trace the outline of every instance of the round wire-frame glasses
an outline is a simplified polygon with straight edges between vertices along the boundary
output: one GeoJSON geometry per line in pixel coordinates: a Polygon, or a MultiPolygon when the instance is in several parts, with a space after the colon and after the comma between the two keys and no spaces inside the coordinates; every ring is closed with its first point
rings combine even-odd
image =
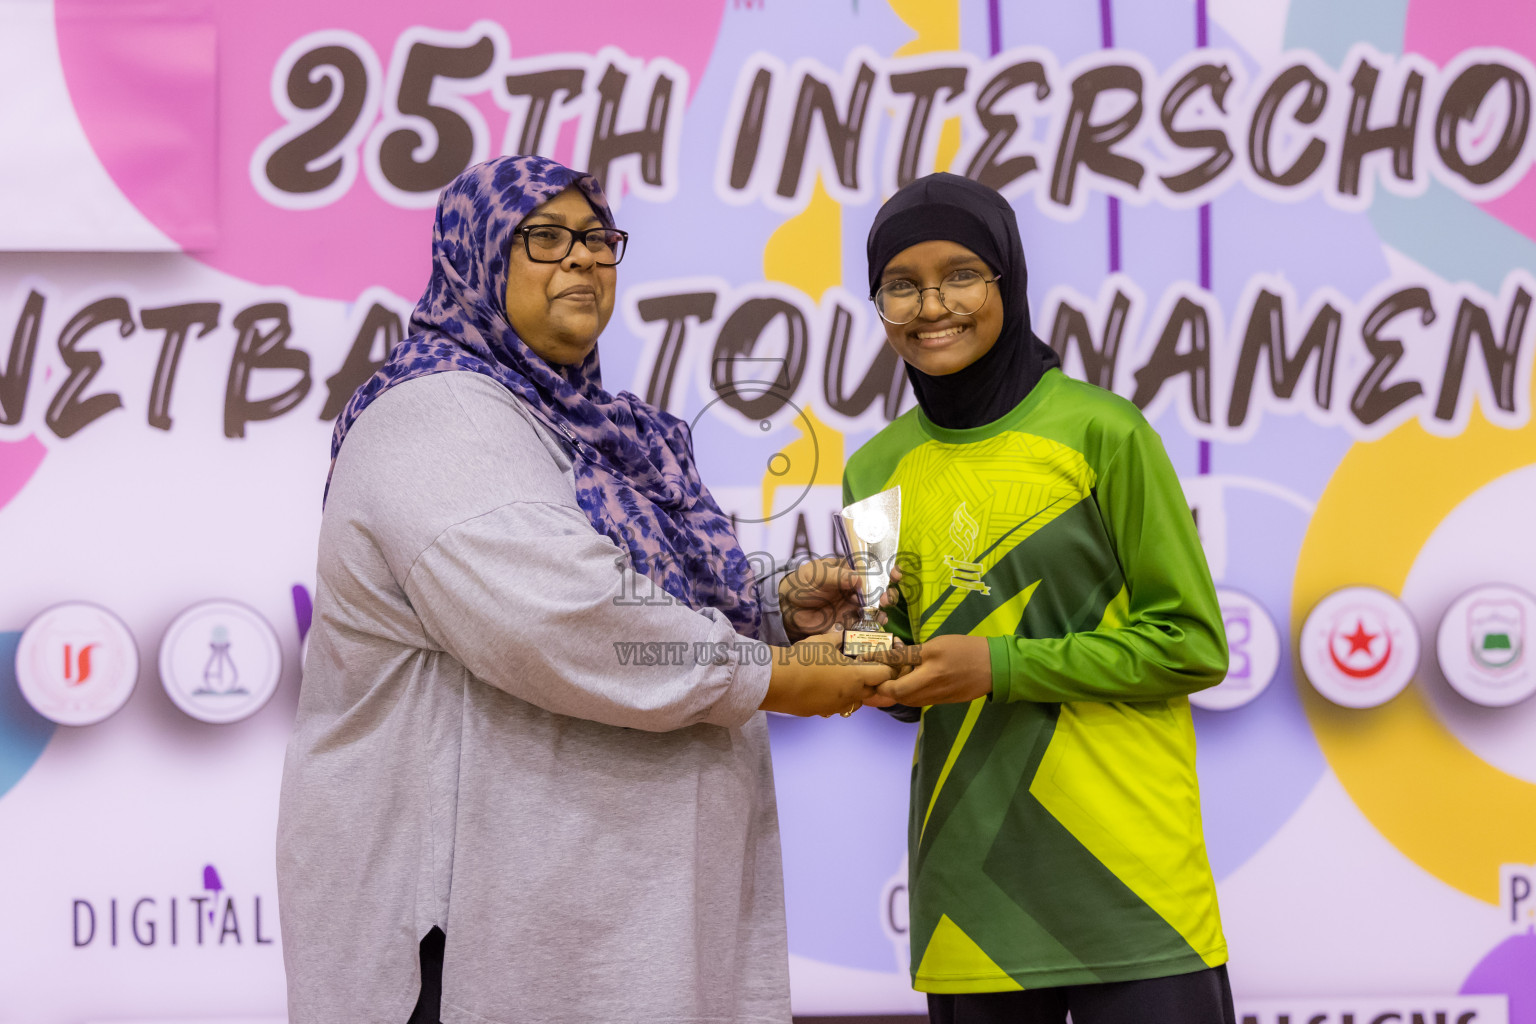
{"type": "Polygon", "coordinates": [[[556,263],[565,259],[573,249],[578,238],[591,254],[598,265],[615,266],[622,260],[627,244],[628,232],[611,228],[593,228],[577,230],[554,224],[539,224],[517,228],[516,234],[522,238],[526,254],[532,262],[556,263]]]}
{"type": "Polygon", "coordinates": [[[975,270],[961,269],[950,274],[937,286],[919,288],[914,282],[904,279],[896,279],[886,282],[871,296],[881,318],[894,326],[902,326],[915,320],[921,313],[924,295],[929,291],[938,291],[941,304],[949,311],[958,315],[973,315],[984,306],[990,295],[989,285],[997,281],[998,277],[986,278],[975,270]]]}

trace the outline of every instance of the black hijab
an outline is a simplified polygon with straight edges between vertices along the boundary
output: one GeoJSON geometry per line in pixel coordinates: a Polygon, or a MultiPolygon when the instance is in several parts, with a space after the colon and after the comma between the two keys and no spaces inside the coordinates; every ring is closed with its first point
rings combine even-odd
{"type": "Polygon", "coordinates": [[[936,173],[918,179],[903,187],[881,207],[866,242],[871,297],[888,262],[906,248],[925,241],[946,240],[965,246],[983,260],[1000,277],[996,284],[1005,314],[999,339],[985,355],[956,373],[933,377],[907,364],[907,372],[921,409],[934,424],[951,430],[981,426],[1003,417],[1031,391],[1046,369],[1061,365],[1055,352],[1033,334],[1027,296],[1027,268],[1014,210],[995,190],[966,178],[948,173],[936,173]]]}

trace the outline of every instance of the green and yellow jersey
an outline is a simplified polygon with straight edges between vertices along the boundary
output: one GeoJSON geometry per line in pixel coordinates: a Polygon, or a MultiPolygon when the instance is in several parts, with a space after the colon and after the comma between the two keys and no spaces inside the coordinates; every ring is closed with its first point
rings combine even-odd
{"type": "Polygon", "coordinates": [[[986,636],[991,654],[993,692],[985,699],[924,709],[917,739],[909,833],[911,958],[915,989],[933,993],[975,993],[1168,976],[1222,964],[1228,959],[1202,829],[1189,692],[1217,684],[1226,672],[1227,650],[1214,588],[1180,484],[1156,433],[1129,401],[1051,370],[1016,408],[997,422],[967,430],[943,430],[913,408],[855,452],[843,476],[846,502],[901,486],[901,595],[888,628],[912,643],[951,633],[986,636]]]}

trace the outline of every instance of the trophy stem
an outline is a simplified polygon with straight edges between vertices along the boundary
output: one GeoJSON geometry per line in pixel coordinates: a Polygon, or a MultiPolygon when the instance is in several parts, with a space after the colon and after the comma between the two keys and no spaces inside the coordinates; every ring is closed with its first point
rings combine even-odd
{"type": "Polygon", "coordinates": [[[845,632],[842,651],[851,657],[863,652],[888,650],[893,647],[894,637],[880,628],[875,616],[880,596],[889,583],[891,567],[895,560],[900,530],[900,487],[895,487],[847,506],[841,513],[851,566],[862,578],[859,592],[862,608],[861,620],[845,632]]]}

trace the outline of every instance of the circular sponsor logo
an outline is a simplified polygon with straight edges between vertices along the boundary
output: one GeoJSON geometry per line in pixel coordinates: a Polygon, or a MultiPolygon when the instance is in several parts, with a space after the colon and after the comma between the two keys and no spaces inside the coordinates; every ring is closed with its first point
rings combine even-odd
{"type": "Polygon", "coordinates": [[[15,672],[20,691],[31,706],[42,716],[61,725],[90,725],[108,718],[126,703],[136,683],[140,659],[134,637],[125,624],[112,612],[91,603],[69,602],[46,609],[29,623],[19,640],[15,657],[15,672]]]}
{"type": "Polygon", "coordinates": [[[1532,627],[1536,620],[1536,598],[1517,588],[1505,585],[1485,585],[1465,593],[1452,604],[1441,621],[1437,637],[1437,660],[1448,683],[1467,700],[1487,707],[1508,707],[1536,693],[1536,667],[1529,650],[1532,627]]]}
{"type": "Polygon", "coordinates": [[[1223,681],[1215,687],[1190,694],[1190,704],[1206,710],[1225,711],[1241,707],[1256,699],[1274,679],[1279,669],[1281,648],[1279,631],[1268,611],[1254,598],[1240,591],[1227,588],[1216,588],[1229,650],[1229,669],[1223,681]]]}
{"type": "Polygon", "coordinates": [[[1368,587],[1351,587],[1334,592],[1314,607],[1301,632],[1300,650],[1303,669],[1317,691],[1336,704],[1352,708],[1368,708],[1381,705],[1402,691],[1417,669],[1420,650],[1416,626],[1407,608],[1384,591],[1368,587]]]}
{"type": "Polygon", "coordinates": [[[159,663],[162,685],[174,704],[189,716],[207,723],[224,724],[239,721],[255,713],[270,699],[280,680],[282,665],[281,647],[275,630],[261,615],[243,604],[226,600],[211,600],[191,606],[170,624],[160,645],[159,663]]]}

